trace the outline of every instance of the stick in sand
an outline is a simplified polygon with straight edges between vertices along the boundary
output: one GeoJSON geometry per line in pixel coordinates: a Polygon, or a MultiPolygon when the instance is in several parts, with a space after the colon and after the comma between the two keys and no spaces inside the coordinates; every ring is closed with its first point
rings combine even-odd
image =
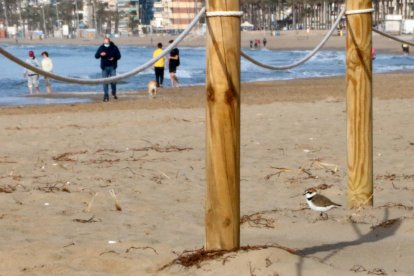
{"type": "Polygon", "coordinates": [[[88,205],[85,209],[84,212],[89,213],[92,207],[94,200],[98,193],[96,191],[95,193],[92,197],[88,205]]]}
{"type": "Polygon", "coordinates": [[[115,206],[117,211],[122,211],[122,209],[115,193],[113,189],[111,189],[109,190],[109,194],[110,194],[113,199],[114,197],[115,202],[115,206]]]}

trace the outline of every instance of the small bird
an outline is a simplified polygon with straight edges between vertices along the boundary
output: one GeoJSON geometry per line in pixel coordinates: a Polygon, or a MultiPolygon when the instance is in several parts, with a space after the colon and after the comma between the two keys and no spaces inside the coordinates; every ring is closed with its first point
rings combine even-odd
{"type": "Polygon", "coordinates": [[[307,203],[310,208],[311,209],[315,211],[321,212],[320,215],[322,218],[327,219],[328,217],[326,213],[326,212],[335,207],[342,206],[342,205],[333,202],[328,198],[322,195],[318,194],[316,189],[314,188],[310,188],[306,189],[303,195],[305,195],[307,203]],[[326,217],[323,216],[325,215],[326,217]]]}

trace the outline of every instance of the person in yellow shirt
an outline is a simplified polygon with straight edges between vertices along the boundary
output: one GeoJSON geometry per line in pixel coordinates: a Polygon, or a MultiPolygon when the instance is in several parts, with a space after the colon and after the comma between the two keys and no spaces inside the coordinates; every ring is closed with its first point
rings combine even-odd
{"type": "MultiPolygon", "coordinates": [[[[157,87],[162,87],[163,83],[164,75],[165,57],[163,57],[154,63],[155,78],[156,78],[157,87]]],[[[153,53],[153,58],[156,57],[161,54],[163,45],[161,44],[163,43],[159,43],[157,44],[157,48],[153,53]]]]}

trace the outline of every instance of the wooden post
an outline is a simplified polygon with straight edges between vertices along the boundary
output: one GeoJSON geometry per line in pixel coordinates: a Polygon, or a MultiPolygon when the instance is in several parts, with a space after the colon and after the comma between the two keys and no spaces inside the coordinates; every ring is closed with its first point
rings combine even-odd
{"type": "MultiPolygon", "coordinates": [[[[206,250],[231,250],[239,248],[240,242],[240,17],[232,16],[207,17],[207,26],[208,30],[207,41],[206,72],[206,92],[207,96],[206,119],[206,167],[207,181],[205,225],[206,237],[205,246],[206,250]]],[[[239,0],[224,1],[220,0],[207,0],[207,12],[220,11],[239,11],[239,0]]]]}
{"type": "MultiPolygon", "coordinates": [[[[363,205],[373,206],[373,150],[372,127],[372,59],[371,55],[372,43],[372,13],[361,13],[347,16],[346,23],[347,23],[346,42],[347,51],[346,58],[347,69],[346,73],[347,101],[347,139],[348,191],[348,206],[351,208],[356,208],[363,205]]],[[[347,0],[347,11],[354,10],[368,9],[372,8],[372,0],[347,0]]]]}

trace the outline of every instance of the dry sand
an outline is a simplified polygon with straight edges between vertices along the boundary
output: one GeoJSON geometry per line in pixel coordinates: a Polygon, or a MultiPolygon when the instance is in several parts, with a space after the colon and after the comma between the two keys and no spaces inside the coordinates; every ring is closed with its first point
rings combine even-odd
{"type": "Polygon", "coordinates": [[[188,268],[175,264],[158,271],[185,250],[200,249],[204,243],[205,140],[204,87],[194,87],[162,90],[157,99],[152,100],[134,93],[122,94],[117,102],[25,107],[0,107],[0,139],[2,147],[0,154],[0,260],[0,275],[368,275],[414,275],[414,233],[414,130],[412,120],[414,116],[414,74],[374,75],[374,208],[351,210],[346,209],[346,110],[344,78],[334,78],[242,84],[241,132],[241,215],[245,216],[241,228],[241,245],[260,248],[230,253],[188,268]],[[331,211],[328,220],[319,220],[319,214],[307,209],[302,194],[305,189],[313,186],[320,187],[323,194],[345,206],[331,211]],[[117,194],[122,211],[116,211],[110,188],[117,194]],[[280,249],[278,244],[292,250],[280,249]],[[260,249],[264,245],[272,246],[260,249]]]}

